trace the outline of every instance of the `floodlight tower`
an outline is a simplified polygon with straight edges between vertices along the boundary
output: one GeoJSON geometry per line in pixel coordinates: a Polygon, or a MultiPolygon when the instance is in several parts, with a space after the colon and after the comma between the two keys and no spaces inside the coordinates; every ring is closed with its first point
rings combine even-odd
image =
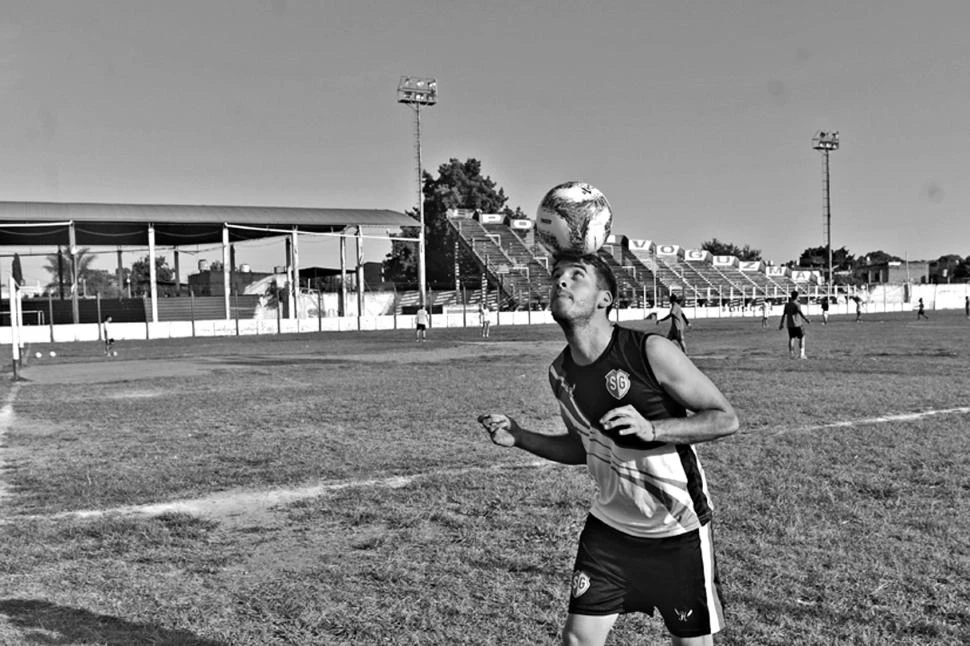
{"type": "Polygon", "coordinates": [[[421,145],[420,110],[422,106],[434,106],[437,102],[437,83],[435,78],[402,76],[398,88],[398,102],[411,106],[415,114],[416,149],[418,188],[418,208],[420,225],[418,247],[418,273],[419,301],[422,307],[426,305],[427,292],[426,277],[425,246],[425,232],[421,145]]]}
{"type": "Polygon", "coordinates": [[[823,201],[824,233],[826,241],[828,260],[828,283],[830,290],[833,284],[833,256],[831,240],[831,211],[830,188],[829,153],[839,149],[839,131],[818,131],[813,138],[813,148],[822,153],[823,167],[823,201]]]}

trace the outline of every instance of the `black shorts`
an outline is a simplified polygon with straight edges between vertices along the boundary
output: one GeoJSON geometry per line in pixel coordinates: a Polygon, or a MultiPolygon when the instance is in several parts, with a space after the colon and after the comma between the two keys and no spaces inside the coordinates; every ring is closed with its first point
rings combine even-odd
{"type": "Polygon", "coordinates": [[[804,336],[804,332],[802,326],[797,326],[793,327],[787,327],[789,339],[802,339],[804,336]]]}
{"type": "Polygon", "coordinates": [[[600,616],[619,613],[642,612],[652,614],[655,608],[659,611],[669,632],[677,637],[691,637],[717,633],[723,626],[723,613],[719,582],[709,523],[696,530],[674,537],[653,539],[635,537],[615,530],[590,514],[581,535],[572,580],[569,613],[600,616]]]}
{"type": "Polygon", "coordinates": [[[426,330],[426,325],[422,323],[417,323],[416,326],[416,330],[419,331],[426,330]]]}

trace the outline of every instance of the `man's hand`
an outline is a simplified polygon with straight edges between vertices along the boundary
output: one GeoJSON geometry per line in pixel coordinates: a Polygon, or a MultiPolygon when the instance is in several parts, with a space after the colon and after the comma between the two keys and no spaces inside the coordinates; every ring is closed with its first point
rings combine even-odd
{"type": "Polygon", "coordinates": [[[599,421],[604,430],[616,430],[619,435],[633,435],[646,442],[657,441],[655,427],[650,421],[646,419],[631,405],[627,405],[608,411],[599,421]]]}
{"type": "Polygon", "coordinates": [[[505,447],[515,447],[515,439],[512,431],[518,429],[518,425],[515,420],[503,414],[483,414],[478,417],[478,421],[488,433],[491,440],[494,444],[505,447]]]}

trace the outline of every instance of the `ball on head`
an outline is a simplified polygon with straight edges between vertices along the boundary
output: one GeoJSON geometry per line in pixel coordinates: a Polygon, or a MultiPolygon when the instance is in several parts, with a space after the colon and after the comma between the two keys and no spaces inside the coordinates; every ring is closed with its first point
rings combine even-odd
{"type": "Polygon", "coordinates": [[[569,250],[585,253],[594,253],[602,247],[611,233],[613,216],[611,208],[605,196],[599,189],[585,182],[571,181],[554,187],[548,191],[541,201],[536,215],[536,234],[540,241],[554,254],[569,250]]]}

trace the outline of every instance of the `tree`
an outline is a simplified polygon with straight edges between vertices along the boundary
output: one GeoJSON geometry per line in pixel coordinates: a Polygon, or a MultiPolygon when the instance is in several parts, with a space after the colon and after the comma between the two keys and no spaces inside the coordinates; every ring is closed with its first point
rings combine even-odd
{"type": "Polygon", "coordinates": [[[903,261],[904,258],[879,250],[868,252],[860,255],[856,264],[859,266],[873,265],[877,265],[895,261],[903,261]]]}
{"type": "MultiPolygon", "coordinates": [[[[426,171],[423,176],[423,187],[426,251],[427,282],[430,287],[445,288],[453,287],[455,258],[454,253],[455,238],[447,220],[447,211],[456,208],[477,210],[481,212],[525,216],[520,209],[512,210],[506,207],[507,195],[490,177],[482,175],[482,163],[470,157],[464,163],[452,157],[448,163],[439,166],[437,179],[426,171]]],[[[395,241],[384,262],[385,277],[398,284],[412,286],[417,284],[418,251],[416,242],[395,241]]],[[[461,273],[465,276],[478,275],[474,265],[462,262],[461,273]]],[[[402,234],[406,237],[417,237],[420,229],[416,227],[404,227],[402,234]]],[[[418,220],[417,209],[410,209],[407,214],[418,220]]]]}
{"type": "MultiPolygon", "coordinates": [[[[149,293],[150,276],[149,269],[149,256],[145,256],[132,264],[130,276],[133,296],[141,296],[149,293]]],[[[167,264],[167,259],[162,255],[155,258],[156,281],[157,290],[159,295],[175,295],[176,287],[174,283],[174,272],[167,264]]]]}
{"type": "MultiPolygon", "coordinates": [[[[824,246],[811,247],[804,250],[800,256],[797,265],[801,267],[807,267],[821,269],[828,269],[828,247],[824,246]]],[[[832,250],[832,262],[834,271],[848,271],[854,269],[857,263],[856,258],[850,254],[847,248],[843,246],[842,248],[832,250]]]]}
{"type": "MultiPolygon", "coordinates": [[[[62,298],[70,294],[72,280],[71,255],[59,249],[57,253],[47,255],[45,269],[53,276],[53,280],[46,285],[46,291],[54,293],[60,293],[62,298]],[[60,291],[63,285],[63,292],[60,291]]],[[[81,283],[90,280],[94,270],[90,268],[97,256],[90,253],[90,248],[85,247],[78,250],[75,256],[75,260],[77,264],[78,290],[81,283]]]]}
{"type": "Polygon", "coordinates": [[[732,243],[721,241],[716,238],[714,238],[701,244],[701,249],[708,251],[713,255],[732,256],[736,257],[740,260],[749,261],[761,260],[761,251],[758,249],[754,249],[747,245],[740,247],[732,243]]]}

